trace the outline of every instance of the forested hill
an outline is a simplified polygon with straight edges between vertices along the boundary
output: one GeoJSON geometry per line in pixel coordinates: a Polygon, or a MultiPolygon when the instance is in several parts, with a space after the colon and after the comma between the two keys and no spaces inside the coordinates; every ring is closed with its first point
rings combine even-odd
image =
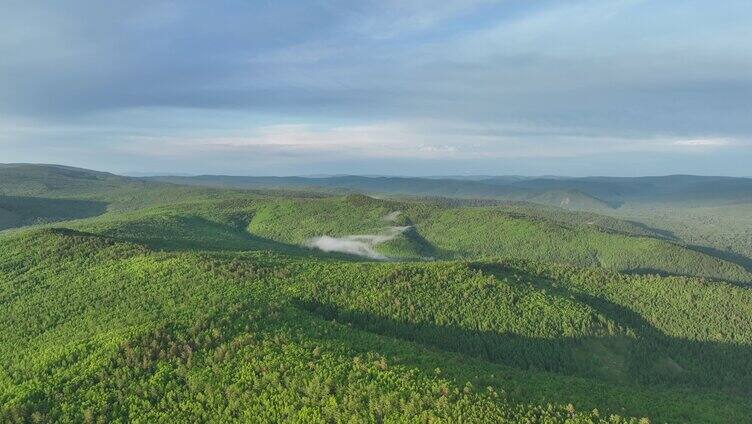
{"type": "MultiPolygon", "coordinates": [[[[639,422],[712,423],[745,422],[751,415],[750,392],[752,301],[749,289],[691,279],[623,275],[601,271],[520,261],[381,263],[295,257],[259,250],[211,253],[188,243],[178,252],[153,250],[144,244],[73,230],[46,229],[3,236],[0,256],[0,388],[0,418],[3,422],[218,421],[312,422],[360,421],[635,423],[639,422]]],[[[139,237],[146,240],[157,235],[142,227],[139,237]]]]}
{"type": "Polygon", "coordinates": [[[228,241],[250,236],[299,247],[320,236],[345,238],[362,235],[379,236],[390,225],[407,225],[409,229],[373,247],[372,255],[408,260],[512,257],[603,268],[636,273],[652,273],[710,277],[738,283],[752,283],[752,274],[740,263],[711,253],[687,247],[655,230],[626,221],[591,214],[568,212],[559,208],[538,208],[517,203],[486,207],[458,207],[444,202],[380,200],[360,195],[333,197],[293,191],[248,191],[174,185],[73,168],[50,166],[17,165],[0,168],[0,173],[5,172],[0,188],[14,196],[0,196],[0,229],[98,216],[103,218],[83,222],[75,228],[107,227],[107,233],[128,236],[136,229],[147,228],[155,242],[162,237],[168,245],[186,243],[185,234],[206,232],[202,242],[215,239],[221,233],[228,241]],[[396,222],[386,222],[383,217],[392,213],[400,214],[396,222]],[[173,240],[172,228],[178,232],[180,241],[173,240]],[[20,192],[38,195],[19,196],[20,192]],[[239,225],[241,234],[234,237],[239,225]],[[130,215],[117,214],[132,211],[130,215]]]}
{"type": "Polygon", "coordinates": [[[613,217],[535,204],[449,198],[380,199],[361,194],[337,195],[299,189],[269,190],[187,186],[59,166],[0,165],[0,308],[0,422],[287,422],[310,423],[351,422],[708,423],[744,423],[752,416],[752,297],[750,272],[738,263],[684,244],[658,229],[613,217]]]}
{"type": "Polygon", "coordinates": [[[62,196],[82,193],[103,192],[129,185],[142,186],[146,184],[144,181],[103,172],[57,165],[17,164],[0,164],[0,195],[21,196],[62,196]]]}

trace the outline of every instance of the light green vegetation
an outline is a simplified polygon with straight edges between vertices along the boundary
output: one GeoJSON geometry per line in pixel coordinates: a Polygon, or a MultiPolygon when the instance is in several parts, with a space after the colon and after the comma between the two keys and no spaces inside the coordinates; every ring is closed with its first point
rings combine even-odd
{"type": "Polygon", "coordinates": [[[40,230],[3,238],[0,325],[2,332],[0,394],[4,420],[184,419],[193,420],[247,419],[296,421],[422,419],[490,421],[504,420],[619,420],[611,415],[652,417],[659,422],[725,422],[745,419],[752,411],[743,399],[750,392],[750,380],[734,372],[749,368],[750,292],[744,289],[686,279],[630,277],[593,270],[519,263],[475,263],[371,264],[293,259],[274,253],[158,253],[139,245],[68,230],[40,230]],[[730,306],[719,312],[713,303],[722,302],[730,306]],[[697,319],[709,327],[698,332],[697,319]]]}
{"type": "Polygon", "coordinates": [[[531,220],[525,217],[511,215],[502,210],[474,208],[474,209],[441,211],[417,227],[426,239],[434,243],[438,249],[455,252],[462,257],[492,256],[505,256],[590,266],[599,266],[610,269],[642,273],[663,273],[714,277],[740,282],[752,281],[748,272],[741,266],[659,239],[643,237],[632,237],[584,228],[574,229],[548,222],[531,220]]]}
{"type": "Polygon", "coordinates": [[[311,237],[318,235],[339,236],[357,234],[375,234],[392,225],[402,225],[406,223],[404,214],[400,214],[397,218],[398,222],[392,222],[385,219],[389,213],[399,211],[405,205],[401,203],[379,200],[360,195],[351,195],[346,197],[320,199],[282,200],[267,203],[259,207],[248,228],[250,232],[290,243],[301,243],[311,237]]]}

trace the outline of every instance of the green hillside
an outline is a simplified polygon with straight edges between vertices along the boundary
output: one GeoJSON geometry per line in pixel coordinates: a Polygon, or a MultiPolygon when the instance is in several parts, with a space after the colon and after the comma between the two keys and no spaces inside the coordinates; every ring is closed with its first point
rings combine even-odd
{"type": "Polygon", "coordinates": [[[752,270],[752,203],[703,207],[682,207],[678,206],[662,207],[651,205],[626,209],[614,213],[618,216],[625,216],[649,225],[663,228],[675,237],[687,244],[696,246],[700,250],[731,259],[745,266],[748,270],[752,270]]]}
{"type": "Polygon", "coordinates": [[[717,258],[659,239],[644,237],[631,237],[618,234],[612,234],[590,228],[572,228],[544,221],[537,221],[501,210],[476,208],[472,209],[443,211],[416,225],[418,230],[441,251],[451,252],[458,257],[483,257],[506,256],[587,266],[599,266],[609,269],[641,273],[665,273],[683,275],[705,276],[739,282],[751,282],[751,276],[742,266],[717,258]]]}
{"type": "Polygon", "coordinates": [[[308,198],[316,198],[325,196],[319,193],[286,190],[240,191],[184,186],[152,181],[141,178],[125,177],[107,173],[55,165],[17,164],[0,164],[0,209],[11,200],[28,202],[32,207],[21,215],[23,219],[19,225],[28,225],[29,217],[44,209],[65,210],[67,214],[66,219],[98,215],[106,211],[118,212],[139,210],[149,206],[170,205],[211,200],[226,202],[232,199],[246,198],[250,195],[263,198],[285,197],[308,198]]]}
{"type": "Polygon", "coordinates": [[[356,235],[385,235],[392,228],[407,228],[373,247],[385,256],[397,259],[470,259],[506,257],[603,268],[641,274],[668,274],[707,277],[742,283],[752,282],[752,275],[741,265],[658,238],[623,234],[607,227],[600,227],[573,219],[565,220],[541,214],[527,213],[518,208],[492,207],[456,208],[424,203],[387,201],[356,195],[344,197],[314,198],[264,197],[248,195],[236,200],[204,200],[153,207],[125,213],[112,212],[97,218],[65,223],[67,227],[144,243],[154,248],[172,250],[242,250],[268,248],[301,254],[316,253],[304,248],[308,241],[318,236],[345,237],[356,235]],[[396,219],[387,221],[384,217],[398,212],[396,219]]]}
{"type": "Polygon", "coordinates": [[[752,275],[741,266],[661,239],[629,236],[586,225],[573,225],[528,215],[501,207],[477,208],[446,208],[428,204],[403,203],[373,199],[362,196],[295,201],[281,200],[275,203],[261,206],[250,222],[249,229],[253,234],[291,244],[301,244],[308,238],[323,234],[333,236],[377,233],[388,224],[382,218],[391,211],[401,211],[399,225],[414,225],[416,240],[408,244],[403,236],[380,247],[386,252],[408,257],[466,258],[497,257],[511,257],[564,263],[583,266],[599,266],[610,269],[640,273],[657,273],[713,277],[736,282],[751,282],[752,275]]]}
{"type": "Polygon", "coordinates": [[[192,177],[155,177],[150,180],[198,186],[234,188],[303,188],[338,193],[356,192],[382,196],[444,197],[456,204],[477,205],[516,201],[522,201],[570,210],[594,212],[644,224],[653,228],[648,235],[671,239],[742,265],[752,272],[752,249],[749,235],[752,231],[748,210],[752,204],[752,178],[742,178],[711,176],[675,175],[640,177],[553,177],[483,176],[471,177],[449,176],[431,178],[342,176],[308,178],[304,177],[254,177],[205,175],[192,177]]]}
{"type": "Polygon", "coordinates": [[[658,422],[739,422],[752,413],[746,401],[752,382],[736,371],[749,368],[751,296],[748,290],[691,280],[624,276],[592,270],[521,263],[362,264],[289,259],[274,253],[158,253],[140,245],[68,230],[42,230],[5,237],[0,260],[0,331],[5,342],[0,347],[0,399],[3,421],[200,420],[248,419],[307,422],[353,420],[523,421],[622,422],[617,416],[647,416],[658,422]],[[720,310],[712,306],[720,301],[728,306],[720,310]]]}
{"type": "Polygon", "coordinates": [[[625,219],[588,211],[576,211],[524,201],[510,201],[487,199],[471,199],[440,197],[406,197],[401,199],[407,201],[419,201],[446,207],[501,207],[505,210],[537,219],[559,223],[568,226],[581,227],[592,227],[606,231],[635,236],[643,236],[675,240],[676,236],[667,231],[646,225],[646,224],[625,219]]]}
{"type": "Polygon", "coordinates": [[[316,190],[338,194],[342,194],[350,192],[383,195],[446,196],[460,198],[500,199],[531,202],[574,210],[591,210],[612,209],[612,205],[590,194],[571,188],[565,187],[548,189],[518,188],[513,185],[514,181],[506,181],[510,184],[498,184],[496,180],[490,182],[482,180],[463,180],[452,178],[421,178],[342,176],[309,178],[305,177],[244,177],[206,175],[193,177],[165,176],[148,178],[148,180],[173,183],[183,185],[241,189],[258,188],[288,188],[316,190]]]}
{"type": "Polygon", "coordinates": [[[752,291],[742,283],[752,282],[744,268],[713,254],[682,246],[677,239],[647,226],[611,217],[521,203],[480,203],[434,199],[383,200],[357,194],[335,197],[318,193],[281,190],[237,190],[180,186],[62,168],[30,167],[26,183],[17,168],[0,204],[0,335],[0,422],[423,422],[712,423],[749,422],[752,409],[752,291]],[[52,186],[37,183],[60,177],[69,172],[67,182],[52,186]]]}
{"type": "Polygon", "coordinates": [[[0,195],[64,197],[66,195],[93,192],[104,193],[111,190],[129,186],[143,187],[145,183],[138,180],[117,176],[113,174],[57,165],[13,164],[0,164],[0,195]]]}

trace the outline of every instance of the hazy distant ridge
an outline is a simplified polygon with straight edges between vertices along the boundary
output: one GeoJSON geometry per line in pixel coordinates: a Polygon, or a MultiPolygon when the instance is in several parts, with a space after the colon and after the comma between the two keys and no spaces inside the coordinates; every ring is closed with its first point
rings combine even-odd
{"type": "Polygon", "coordinates": [[[617,207],[626,202],[684,202],[708,204],[723,203],[739,203],[752,201],[752,178],[679,175],[648,177],[534,177],[504,176],[475,179],[468,177],[389,177],[341,176],[314,178],[304,177],[265,177],[202,175],[190,177],[174,176],[152,177],[151,180],[180,184],[219,187],[246,188],[316,188],[325,190],[354,191],[377,194],[488,198],[508,200],[523,200],[575,209],[593,209],[617,207]]]}

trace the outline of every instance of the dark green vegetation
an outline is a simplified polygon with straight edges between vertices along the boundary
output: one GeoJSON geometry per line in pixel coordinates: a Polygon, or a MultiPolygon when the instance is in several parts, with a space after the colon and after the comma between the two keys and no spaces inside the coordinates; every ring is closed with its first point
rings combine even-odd
{"type": "Polygon", "coordinates": [[[743,268],[712,253],[692,249],[650,227],[613,218],[521,204],[466,206],[448,200],[416,201],[379,200],[359,195],[332,197],[285,191],[239,191],[179,186],[77,170],[29,166],[34,178],[27,182],[17,168],[12,184],[0,179],[2,191],[16,201],[14,226],[65,220],[0,234],[0,422],[218,421],[291,422],[633,422],[750,422],[752,411],[752,292],[745,284],[752,280],[743,268]],[[312,237],[383,233],[393,226],[409,227],[374,248],[396,260],[381,262],[300,247],[312,237]],[[61,170],[89,175],[44,189],[38,184],[61,170]]]}
{"type": "Polygon", "coordinates": [[[105,211],[106,206],[105,202],[100,202],[81,200],[54,199],[30,197],[0,196],[0,230],[10,228],[81,218],[99,215],[105,211]]]}

